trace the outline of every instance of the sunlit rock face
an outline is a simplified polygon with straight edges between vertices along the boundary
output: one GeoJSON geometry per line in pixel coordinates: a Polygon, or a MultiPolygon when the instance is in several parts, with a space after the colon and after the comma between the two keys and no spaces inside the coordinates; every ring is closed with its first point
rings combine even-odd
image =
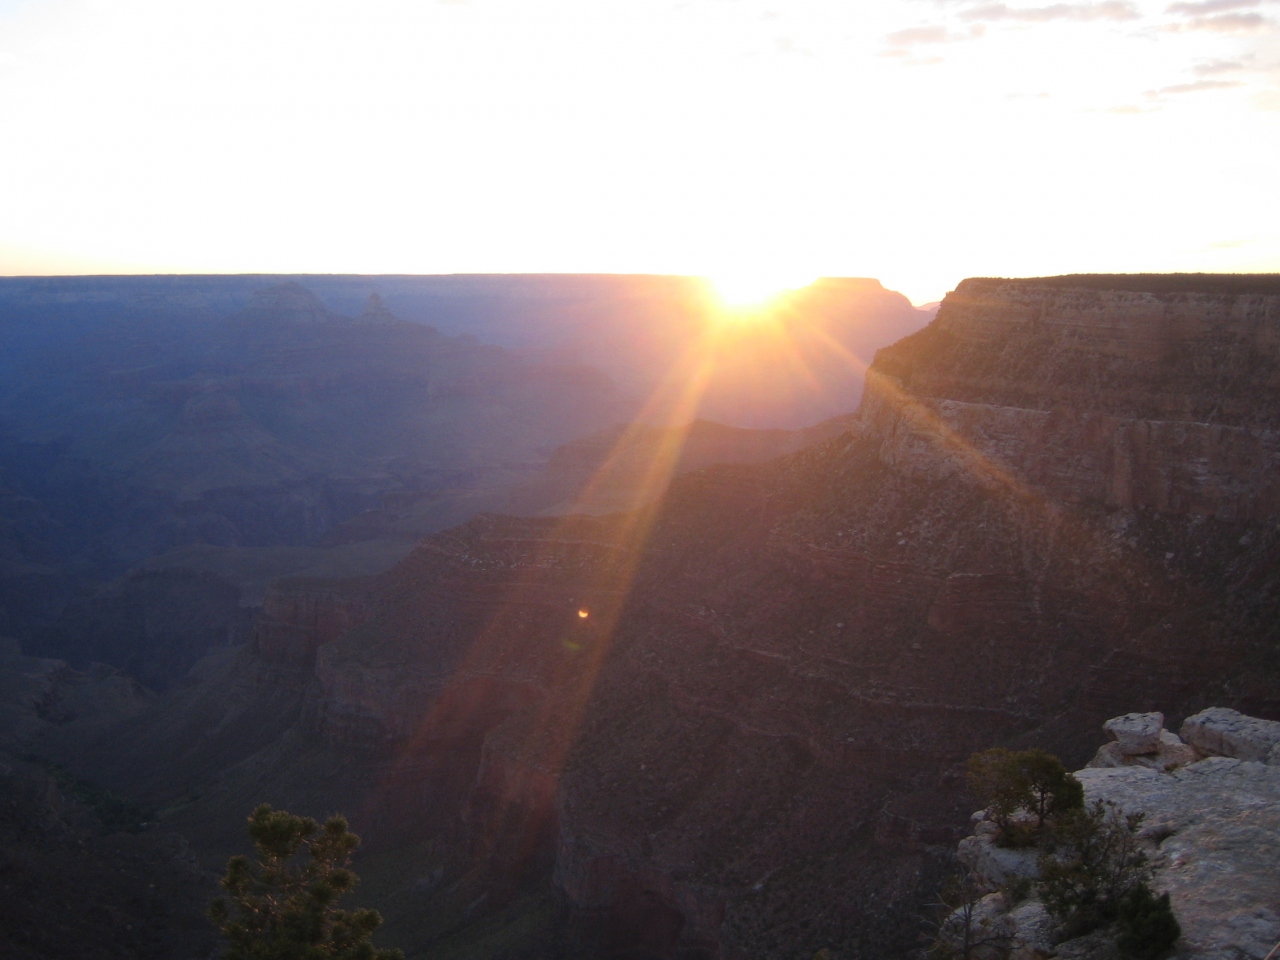
{"type": "Polygon", "coordinates": [[[864,410],[885,443],[883,457],[908,467],[914,450],[949,444],[1014,471],[1018,478],[1068,502],[1095,501],[1111,506],[1238,519],[1274,517],[1280,504],[1280,483],[1272,466],[1280,459],[1280,438],[1274,415],[1280,396],[1280,293],[1263,282],[1242,286],[1247,292],[1202,292],[1192,280],[1160,292],[1051,285],[1029,281],[968,280],[946,300],[934,325],[880,353],[864,410]],[[915,402],[899,403],[902,392],[915,402]]]}
{"type": "MultiPolygon", "coordinates": [[[[959,766],[972,751],[995,745],[1047,747],[1077,767],[1091,755],[1101,723],[1126,712],[1161,713],[1170,729],[1211,703],[1265,719],[1280,718],[1276,514],[1267,457],[1280,417],[1273,401],[1279,290],[1181,289],[1125,277],[1040,281],[969,281],[945,302],[931,327],[878,354],[867,402],[848,432],[796,455],[764,464],[715,467],[678,478],[652,511],[630,516],[519,519],[487,515],[424,541],[399,567],[368,581],[282,586],[257,634],[280,662],[299,663],[305,735],[354,766],[347,784],[378,783],[361,801],[341,801],[373,839],[390,824],[436,838],[450,852],[442,886],[470,918],[511,901],[495,893],[482,909],[477,877],[506,896],[541,877],[557,890],[555,943],[572,958],[799,958],[828,946],[839,956],[906,957],[919,947],[917,918],[971,812],[959,766]]],[[[296,773],[281,769],[252,782],[260,792],[296,773]]],[[[428,909],[408,891],[394,910],[428,909]]]]}

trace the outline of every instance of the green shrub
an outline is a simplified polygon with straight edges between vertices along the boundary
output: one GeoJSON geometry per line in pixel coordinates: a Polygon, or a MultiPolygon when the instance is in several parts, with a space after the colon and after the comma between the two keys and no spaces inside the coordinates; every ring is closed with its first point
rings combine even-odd
{"type": "Polygon", "coordinates": [[[1117,913],[1117,925],[1119,929],[1119,947],[1124,954],[1137,960],[1156,960],[1170,950],[1181,934],[1180,926],[1172,911],[1168,892],[1156,897],[1145,882],[1134,885],[1121,899],[1117,913]]]}
{"type": "Polygon", "coordinates": [[[1000,843],[1006,846],[1025,846],[1035,842],[1048,822],[1083,808],[1083,787],[1055,756],[1039,749],[1014,752],[1004,748],[994,748],[972,755],[968,762],[968,785],[988,809],[1001,832],[1000,843]],[[1036,817],[1033,825],[1024,826],[1014,822],[1013,818],[1021,810],[1036,817]]]}
{"type": "Polygon", "coordinates": [[[1136,836],[1143,815],[1125,815],[1113,804],[1104,804],[1100,799],[1091,807],[1062,818],[1055,824],[1052,838],[1054,849],[1040,857],[1039,892],[1047,910],[1060,924],[1064,938],[1080,936],[1116,919],[1123,897],[1150,880],[1150,871],[1145,854],[1140,849],[1136,836]]]}

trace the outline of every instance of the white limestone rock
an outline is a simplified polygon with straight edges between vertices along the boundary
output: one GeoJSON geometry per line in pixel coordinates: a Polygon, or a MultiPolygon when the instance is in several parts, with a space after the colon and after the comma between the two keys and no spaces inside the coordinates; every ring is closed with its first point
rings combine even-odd
{"type": "Polygon", "coordinates": [[[1280,767],[1222,757],[1212,757],[1164,773],[1142,765],[1084,769],[1076,774],[1083,784],[1088,802],[1098,799],[1115,803],[1126,813],[1144,813],[1143,839],[1149,844],[1155,873],[1152,886],[1157,892],[1168,891],[1183,933],[1176,955],[1201,960],[1261,960],[1280,937],[1280,767]]]}
{"type": "Polygon", "coordinates": [[[1038,852],[1035,848],[1011,849],[998,846],[995,841],[995,831],[964,838],[957,847],[957,857],[969,867],[992,888],[1002,886],[1016,879],[1034,879],[1039,876],[1038,865],[1038,852]]]}
{"type": "MultiPolygon", "coordinates": [[[[1157,769],[1168,771],[1176,767],[1202,760],[1205,756],[1194,747],[1184,742],[1178,735],[1163,729],[1160,734],[1160,746],[1153,758],[1153,766],[1157,769]]],[[[1148,758],[1137,758],[1141,761],[1148,758]]]]}
{"type": "Polygon", "coordinates": [[[1180,731],[1183,740],[1210,756],[1219,756],[1248,761],[1270,762],[1280,744],[1280,722],[1263,720],[1246,716],[1232,709],[1215,707],[1207,709],[1186,719],[1180,731]]]}
{"type": "Polygon", "coordinates": [[[1203,759],[1204,755],[1188,744],[1184,743],[1177,735],[1167,730],[1160,730],[1158,749],[1153,753],[1142,755],[1129,755],[1124,753],[1120,743],[1112,741],[1101,746],[1094,758],[1085,766],[1089,768],[1111,768],[1129,765],[1140,765],[1167,772],[1177,767],[1203,759]]]}
{"type": "Polygon", "coordinates": [[[1037,960],[1051,955],[1056,924],[1042,903],[1036,899],[1028,899],[1015,906],[1009,913],[1013,937],[1009,960],[1037,960]]]}
{"type": "Polygon", "coordinates": [[[1118,744],[1121,752],[1127,756],[1136,756],[1156,753],[1160,745],[1160,734],[1163,728],[1164,715],[1158,712],[1149,713],[1131,713],[1108,720],[1104,725],[1104,730],[1110,738],[1118,744]]]}

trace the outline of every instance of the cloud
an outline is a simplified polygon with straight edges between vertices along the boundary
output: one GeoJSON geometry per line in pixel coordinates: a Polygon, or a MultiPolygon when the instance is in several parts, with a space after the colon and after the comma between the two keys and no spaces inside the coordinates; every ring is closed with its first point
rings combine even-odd
{"type": "Polygon", "coordinates": [[[1272,22],[1257,12],[1238,13],[1225,13],[1213,16],[1194,18],[1184,23],[1172,25],[1170,29],[1177,31],[1187,30],[1194,31],[1208,31],[1228,33],[1248,32],[1260,29],[1272,22]]]}
{"type": "Polygon", "coordinates": [[[1260,29],[1274,22],[1253,9],[1262,5],[1265,0],[1180,0],[1166,7],[1166,13],[1178,17],[1187,17],[1184,22],[1171,24],[1164,29],[1175,31],[1207,31],[1227,33],[1248,32],[1260,29]]]}
{"type": "Polygon", "coordinates": [[[959,13],[959,18],[970,21],[1011,21],[1037,23],[1055,21],[1095,21],[1099,20],[1128,21],[1139,19],[1141,15],[1135,3],[1125,0],[1103,0],[1095,3],[1057,3],[1042,7],[1015,8],[1003,3],[984,3],[959,13]]]}
{"type": "Polygon", "coordinates": [[[1211,76],[1242,71],[1248,68],[1243,62],[1237,61],[1214,60],[1194,66],[1191,71],[1198,76],[1211,76]]]}
{"type": "Polygon", "coordinates": [[[1207,80],[1201,80],[1186,83],[1176,84],[1149,91],[1144,94],[1149,98],[1155,99],[1166,96],[1240,87],[1246,85],[1241,81],[1207,80]]]}
{"type": "Polygon", "coordinates": [[[886,42],[895,47],[904,47],[919,44],[928,44],[952,42],[957,39],[964,39],[963,35],[953,34],[942,26],[924,26],[904,29],[888,34],[885,38],[886,42]]]}
{"type": "MultiPolygon", "coordinates": [[[[967,8],[958,10],[956,14],[960,20],[971,23],[968,32],[955,33],[940,25],[926,25],[903,29],[886,35],[885,40],[889,47],[885,56],[906,56],[910,48],[917,45],[949,43],[975,39],[983,36],[986,22],[1045,23],[1056,21],[1129,21],[1140,19],[1141,15],[1134,0],[1098,0],[1094,2],[1062,2],[1036,7],[1012,7],[1006,3],[987,0],[935,0],[939,5],[967,4],[967,8]]],[[[1260,2],[1260,0],[1206,0],[1206,2],[1260,2]]]]}
{"type": "Polygon", "coordinates": [[[899,62],[911,66],[931,66],[942,62],[942,58],[937,56],[917,57],[912,56],[915,47],[960,42],[976,39],[982,36],[985,28],[980,24],[972,27],[966,33],[955,33],[940,25],[927,25],[907,28],[893,32],[885,36],[886,48],[881,55],[889,57],[904,58],[899,62]]]}
{"type": "Polygon", "coordinates": [[[1178,2],[1171,4],[1165,12],[1173,14],[1189,14],[1197,17],[1217,13],[1224,11],[1256,7],[1260,5],[1261,0],[1201,0],[1201,2],[1178,2]]]}

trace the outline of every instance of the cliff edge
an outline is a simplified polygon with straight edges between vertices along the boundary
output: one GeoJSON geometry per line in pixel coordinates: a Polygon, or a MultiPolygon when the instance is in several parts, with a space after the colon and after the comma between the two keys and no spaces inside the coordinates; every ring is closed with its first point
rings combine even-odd
{"type": "MultiPolygon", "coordinates": [[[[1142,816],[1138,839],[1151,867],[1151,888],[1167,894],[1182,932],[1171,954],[1177,960],[1264,960],[1280,943],[1280,873],[1275,869],[1280,852],[1280,723],[1252,718],[1226,708],[1210,708],[1184,720],[1180,736],[1164,729],[1160,713],[1132,714],[1109,721],[1104,727],[1113,738],[1076,777],[1083,785],[1087,803],[1111,804],[1125,816],[1142,816]]],[[[1037,850],[1002,849],[987,810],[973,815],[977,831],[959,845],[959,855],[990,888],[1006,888],[983,898],[975,912],[986,930],[1004,929],[1008,937],[1000,952],[1014,960],[1060,957],[1117,957],[1114,928],[1063,941],[1036,894],[1020,899],[1007,892],[1016,877],[1032,883],[1040,877],[1037,850]]]]}

